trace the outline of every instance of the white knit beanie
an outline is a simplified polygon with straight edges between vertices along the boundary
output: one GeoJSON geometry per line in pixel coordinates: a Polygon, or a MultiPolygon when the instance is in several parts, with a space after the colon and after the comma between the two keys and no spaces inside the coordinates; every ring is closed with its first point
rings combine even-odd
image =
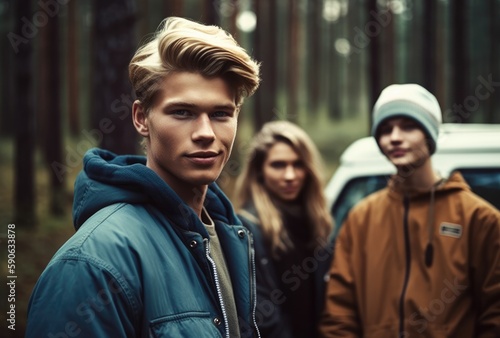
{"type": "Polygon", "coordinates": [[[429,143],[429,148],[431,156],[435,152],[436,146],[436,141],[439,133],[439,129],[442,119],[440,106],[435,96],[418,84],[394,84],[385,88],[381,93],[373,108],[373,123],[371,131],[378,144],[378,129],[381,123],[388,118],[397,117],[407,117],[413,119],[420,125],[427,136],[429,143]]]}

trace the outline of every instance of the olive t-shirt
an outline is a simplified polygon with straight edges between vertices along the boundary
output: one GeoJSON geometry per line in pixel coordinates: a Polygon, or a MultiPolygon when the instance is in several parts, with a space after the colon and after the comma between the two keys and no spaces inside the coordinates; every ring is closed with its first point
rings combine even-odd
{"type": "Polygon", "coordinates": [[[221,247],[213,221],[203,207],[202,220],[210,236],[209,247],[210,256],[214,260],[221,290],[222,297],[228,320],[229,330],[229,337],[240,337],[240,333],[236,305],[231,280],[227,267],[224,254],[221,247]]]}

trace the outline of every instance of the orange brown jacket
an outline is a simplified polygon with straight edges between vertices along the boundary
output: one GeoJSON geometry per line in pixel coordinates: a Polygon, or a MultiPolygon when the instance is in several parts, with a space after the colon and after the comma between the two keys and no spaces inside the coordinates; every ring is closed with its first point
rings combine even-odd
{"type": "Polygon", "coordinates": [[[337,239],[334,259],[331,267],[327,289],[325,311],[320,322],[320,330],[323,337],[409,338],[418,337],[451,337],[456,338],[487,337],[500,337],[500,211],[472,192],[460,174],[457,172],[430,192],[421,192],[408,195],[403,194],[394,176],[386,188],[369,196],[353,208],[343,226],[337,239]]]}

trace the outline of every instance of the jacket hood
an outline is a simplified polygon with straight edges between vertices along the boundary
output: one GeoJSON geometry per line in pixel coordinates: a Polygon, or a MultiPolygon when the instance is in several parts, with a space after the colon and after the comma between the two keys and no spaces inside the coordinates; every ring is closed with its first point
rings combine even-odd
{"type": "MultiPolygon", "coordinates": [[[[146,166],[146,157],[134,155],[118,155],[106,150],[94,148],[87,151],[83,159],[83,169],[79,174],[75,182],[73,210],[73,221],[76,231],[90,217],[99,210],[110,205],[118,203],[141,204],[148,204],[155,207],[177,225],[192,230],[199,220],[197,215],[193,211],[155,172],[146,166]]],[[[212,218],[228,224],[242,224],[235,215],[231,204],[225,195],[215,182],[208,186],[204,205],[212,218]]]]}

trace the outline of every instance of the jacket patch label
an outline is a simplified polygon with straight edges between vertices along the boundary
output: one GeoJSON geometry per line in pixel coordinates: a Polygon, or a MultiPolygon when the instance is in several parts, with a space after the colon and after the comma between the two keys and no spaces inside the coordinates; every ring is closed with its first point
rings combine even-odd
{"type": "Polygon", "coordinates": [[[460,238],[462,235],[462,225],[455,224],[449,223],[441,223],[440,228],[440,235],[447,236],[455,238],[460,238]]]}

